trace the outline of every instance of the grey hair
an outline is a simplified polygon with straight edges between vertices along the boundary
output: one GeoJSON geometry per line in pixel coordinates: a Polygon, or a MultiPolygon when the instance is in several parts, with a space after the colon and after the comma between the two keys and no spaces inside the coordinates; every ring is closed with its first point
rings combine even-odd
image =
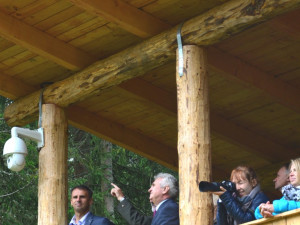
{"type": "Polygon", "coordinates": [[[155,180],[159,178],[163,178],[162,179],[160,183],[160,186],[163,188],[167,186],[169,186],[169,190],[168,193],[172,199],[176,199],[178,194],[178,183],[176,179],[173,175],[166,173],[160,173],[155,176],[154,177],[155,180]]]}

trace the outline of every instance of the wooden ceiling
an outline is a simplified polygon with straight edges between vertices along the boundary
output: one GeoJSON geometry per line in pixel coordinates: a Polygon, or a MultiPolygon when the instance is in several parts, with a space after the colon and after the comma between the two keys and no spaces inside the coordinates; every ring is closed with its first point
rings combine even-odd
{"type": "Polygon", "coordinates": [[[177,168],[177,125],[176,82],[176,35],[178,24],[184,22],[182,29],[183,44],[197,44],[207,47],[209,70],[209,88],[211,116],[213,180],[228,179],[231,169],[240,164],[247,164],[256,169],[261,178],[263,188],[271,196],[275,194],[272,181],[281,164],[300,155],[300,0],[266,0],[258,1],[236,0],[232,1],[224,0],[197,1],[193,0],[61,0],[30,0],[14,1],[0,0],[0,94],[16,101],[5,110],[5,118],[10,126],[20,126],[37,119],[37,105],[42,84],[46,82],[54,82],[44,90],[44,101],[65,107],[68,114],[69,123],[171,168],[177,168]]]}

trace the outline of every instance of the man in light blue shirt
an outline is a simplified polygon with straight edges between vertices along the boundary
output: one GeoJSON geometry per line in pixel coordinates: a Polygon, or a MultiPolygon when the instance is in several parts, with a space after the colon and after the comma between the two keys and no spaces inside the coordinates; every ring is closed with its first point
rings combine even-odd
{"type": "Polygon", "coordinates": [[[73,206],[75,215],[74,215],[69,224],[70,225],[115,225],[107,219],[107,218],[95,216],[90,212],[90,208],[93,202],[93,201],[92,197],[93,193],[90,189],[90,188],[84,185],[80,185],[73,188],[72,187],[71,194],[71,205],[73,206]]]}

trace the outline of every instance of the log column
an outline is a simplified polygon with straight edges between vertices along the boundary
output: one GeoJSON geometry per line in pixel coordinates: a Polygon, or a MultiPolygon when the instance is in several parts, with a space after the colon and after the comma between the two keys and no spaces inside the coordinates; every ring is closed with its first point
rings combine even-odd
{"type": "Polygon", "coordinates": [[[194,225],[198,224],[209,225],[213,224],[213,211],[212,196],[206,193],[200,193],[198,187],[199,182],[202,180],[210,181],[211,177],[211,163],[210,140],[209,111],[207,62],[205,50],[197,46],[191,45],[183,46],[184,62],[184,75],[180,78],[178,70],[178,54],[177,57],[177,72],[176,76],[177,88],[178,112],[178,143],[179,165],[179,177],[180,197],[179,201],[180,217],[180,225],[194,225]]]}
{"type": "Polygon", "coordinates": [[[38,201],[38,225],[61,225],[68,224],[67,217],[68,196],[67,193],[67,120],[63,109],[53,104],[44,104],[42,108],[42,126],[44,129],[44,135],[45,145],[41,150],[39,154],[39,168],[38,201]]]}

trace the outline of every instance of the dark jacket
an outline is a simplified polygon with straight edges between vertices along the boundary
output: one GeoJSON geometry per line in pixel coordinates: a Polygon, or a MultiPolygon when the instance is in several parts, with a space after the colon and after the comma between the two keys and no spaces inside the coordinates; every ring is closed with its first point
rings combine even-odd
{"type": "Polygon", "coordinates": [[[177,203],[171,199],[169,199],[164,202],[161,205],[153,218],[151,225],[179,225],[179,208],[177,203]]]}
{"type": "Polygon", "coordinates": [[[85,225],[115,225],[106,218],[97,216],[96,216],[91,213],[90,212],[85,221],[85,225]]]}
{"type": "Polygon", "coordinates": [[[150,216],[147,216],[138,211],[131,203],[128,199],[125,198],[125,199],[118,204],[117,209],[118,211],[125,220],[131,225],[151,225],[152,219],[154,217],[150,216]]]}
{"type": "Polygon", "coordinates": [[[134,207],[132,205],[129,200],[125,199],[123,201],[119,203],[118,208],[117,206],[118,211],[127,222],[131,225],[179,225],[179,209],[178,204],[171,199],[166,200],[159,208],[154,217],[150,216],[147,216],[141,213],[134,207]]]}
{"type": "Polygon", "coordinates": [[[237,224],[245,223],[250,221],[255,220],[254,212],[257,206],[258,206],[262,203],[266,203],[268,200],[267,196],[262,192],[261,191],[256,194],[248,204],[247,209],[243,209],[243,205],[233,196],[231,192],[227,191],[225,193],[220,196],[220,198],[222,202],[218,201],[217,220],[217,225],[233,225],[234,221],[233,220],[237,221],[237,224]]]}

